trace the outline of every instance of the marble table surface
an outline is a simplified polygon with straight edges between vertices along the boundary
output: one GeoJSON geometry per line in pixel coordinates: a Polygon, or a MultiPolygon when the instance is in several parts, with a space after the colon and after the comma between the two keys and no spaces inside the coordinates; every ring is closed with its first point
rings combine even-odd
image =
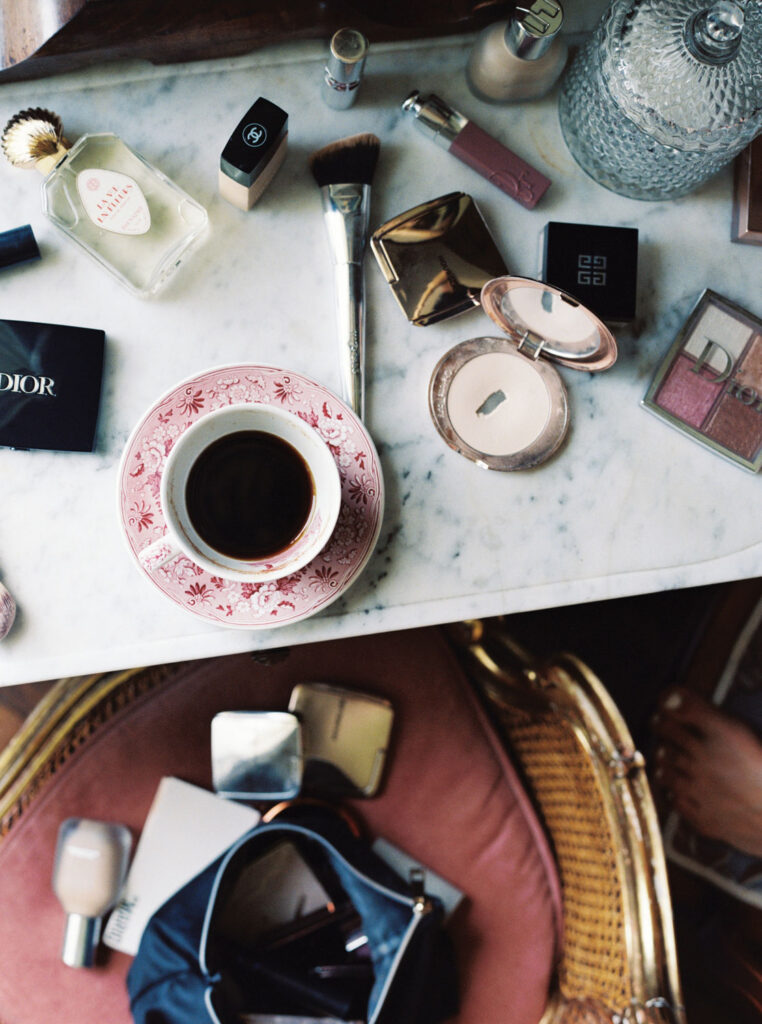
{"type": "Polygon", "coordinates": [[[0,577],[18,600],[18,622],[0,646],[0,684],[270,647],[753,576],[762,573],[762,528],[757,514],[758,480],[662,424],[639,406],[648,382],[688,311],[706,286],[761,314],[762,250],[729,243],[732,178],[729,169],[692,196],[669,203],[643,203],[618,197],[595,184],[575,165],[560,136],[554,95],[534,105],[501,108],[481,104],[467,91],[463,71],[472,37],[373,47],[358,104],[348,111],[332,112],[318,97],[324,47],[312,43],[287,46],[236,59],[160,68],[128,64],[0,87],[0,123],[23,107],[41,105],[59,112],[71,140],[88,131],[114,131],[207,207],[212,228],[204,244],[156,298],[144,301],[129,294],[45,220],[35,174],[0,165],[0,230],[31,222],[43,253],[42,261],[2,272],[0,316],[101,328],[107,336],[106,367],[96,451],[91,455],[1,450],[0,577]],[[615,367],[601,376],[561,370],[569,391],[572,425],[567,444],[553,460],[530,473],[486,473],[444,446],[426,408],[429,377],[439,357],[457,341],[495,331],[480,309],[428,329],[407,324],[371,256],[368,260],[367,426],[378,447],[386,483],[386,508],[378,546],[362,575],[340,599],[310,619],[279,629],[236,632],[202,622],[152,588],[131,562],[116,515],[117,471],[126,439],[145,410],[176,382],[219,364],[249,362],[290,368],[338,391],[331,275],[318,192],[308,169],[308,154],[329,141],[359,131],[374,131],[382,144],[372,195],[372,227],[422,201],[459,189],[475,197],[512,272],[536,276],[539,234],[548,220],[637,226],[640,230],[639,316],[633,327],[617,332],[621,355],[615,367]],[[554,185],[536,210],[528,212],[420,134],[400,110],[401,100],[415,87],[440,95],[550,176],[554,185]],[[290,112],[290,141],[286,162],[260,203],[247,214],[227,205],[217,194],[218,154],[242,113],[261,94],[290,112]]]}

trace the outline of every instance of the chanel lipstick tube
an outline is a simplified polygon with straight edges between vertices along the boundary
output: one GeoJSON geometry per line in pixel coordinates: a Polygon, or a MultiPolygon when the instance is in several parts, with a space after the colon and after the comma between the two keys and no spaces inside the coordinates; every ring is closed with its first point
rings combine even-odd
{"type": "Polygon", "coordinates": [[[434,93],[424,97],[415,89],[402,104],[403,111],[412,113],[421,132],[462,161],[527,209],[533,209],[551,184],[549,179],[459,112],[451,108],[434,93]]]}

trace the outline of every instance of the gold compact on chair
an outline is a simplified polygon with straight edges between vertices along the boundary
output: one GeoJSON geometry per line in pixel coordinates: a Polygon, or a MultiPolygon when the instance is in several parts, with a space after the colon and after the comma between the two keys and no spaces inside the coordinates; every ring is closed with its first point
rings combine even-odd
{"type": "Polygon", "coordinates": [[[564,937],[555,993],[541,1024],[686,1024],[677,964],[670,896],[661,836],[641,754],[635,748],[625,722],[601,682],[583,662],[567,654],[539,664],[511,638],[502,619],[467,622],[449,629],[456,652],[506,741],[548,833],[558,864],[564,907],[564,937]]]}

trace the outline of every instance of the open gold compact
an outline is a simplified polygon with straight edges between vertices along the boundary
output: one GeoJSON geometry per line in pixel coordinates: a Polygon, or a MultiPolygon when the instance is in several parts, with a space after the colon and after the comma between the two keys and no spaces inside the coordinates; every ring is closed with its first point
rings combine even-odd
{"type": "Polygon", "coordinates": [[[458,344],[442,357],[432,375],[429,392],[430,411],[436,427],[449,446],[484,468],[506,471],[527,469],[547,461],[561,446],[570,424],[565,384],[550,362],[594,373],[612,367],[618,355],[614,335],[596,315],[564,291],[533,279],[506,276],[487,281],[481,292],[481,305],[504,333],[503,337],[478,337],[458,344]]]}

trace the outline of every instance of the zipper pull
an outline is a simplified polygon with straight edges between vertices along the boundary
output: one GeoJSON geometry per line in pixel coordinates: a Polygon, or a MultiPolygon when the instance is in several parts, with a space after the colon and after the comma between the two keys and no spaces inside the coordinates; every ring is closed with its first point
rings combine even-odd
{"type": "Polygon", "coordinates": [[[426,895],[424,887],[425,874],[422,868],[418,867],[412,867],[409,872],[409,884],[412,891],[414,900],[413,907],[413,912],[419,915],[427,914],[433,909],[431,900],[426,895]]]}

